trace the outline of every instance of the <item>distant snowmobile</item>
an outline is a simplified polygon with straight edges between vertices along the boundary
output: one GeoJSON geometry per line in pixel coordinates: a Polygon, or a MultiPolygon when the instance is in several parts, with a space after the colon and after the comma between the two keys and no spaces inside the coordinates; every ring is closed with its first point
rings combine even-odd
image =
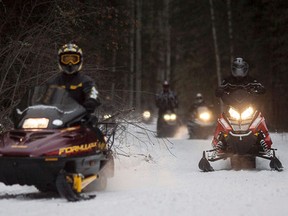
{"type": "Polygon", "coordinates": [[[214,114],[210,108],[211,107],[205,106],[207,105],[203,105],[196,108],[193,113],[189,113],[190,115],[188,118],[187,126],[189,134],[189,138],[192,139],[204,139],[208,138],[208,136],[213,134],[213,129],[215,126],[215,119],[214,114]]]}
{"type": "Polygon", "coordinates": [[[163,114],[158,116],[157,125],[157,135],[159,138],[164,137],[173,137],[175,134],[180,125],[179,120],[177,115],[174,111],[170,110],[165,111],[163,114]]]}
{"type": "Polygon", "coordinates": [[[107,182],[107,178],[113,177],[114,173],[114,161],[111,148],[113,144],[115,131],[117,126],[115,122],[113,127],[109,127],[104,123],[96,123],[102,130],[97,131],[88,125],[92,123],[84,119],[87,114],[86,109],[72,99],[64,89],[60,88],[37,87],[32,89],[16,108],[14,118],[14,122],[15,128],[1,135],[0,140],[0,181],[7,185],[12,185],[16,184],[25,185],[32,185],[43,192],[54,191],[59,193],[63,197],[70,201],[75,201],[93,198],[93,196],[88,196],[83,192],[97,189],[102,190],[106,188],[107,182]]]}
{"type": "MultiPolygon", "coordinates": [[[[284,168],[279,160],[275,155],[275,151],[278,149],[271,148],[272,143],[264,118],[261,113],[261,112],[255,109],[255,97],[253,93],[255,86],[251,84],[244,86],[240,89],[234,89],[234,91],[225,94],[222,98],[224,104],[228,105],[228,112],[221,115],[218,119],[217,125],[212,143],[213,149],[211,150],[203,151],[203,156],[199,163],[199,168],[205,172],[214,170],[208,161],[213,162],[218,160],[230,158],[232,168],[236,170],[256,168],[256,157],[258,157],[270,160],[270,167],[275,170],[280,171],[284,168]],[[208,152],[208,158],[206,155],[208,152]]],[[[233,88],[235,86],[230,85],[229,88],[233,88]]]]}

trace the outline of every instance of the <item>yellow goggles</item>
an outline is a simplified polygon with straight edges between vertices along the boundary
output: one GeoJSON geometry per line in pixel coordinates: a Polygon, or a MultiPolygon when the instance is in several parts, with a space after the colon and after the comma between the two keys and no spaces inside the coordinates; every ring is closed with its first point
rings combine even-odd
{"type": "Polygon", "coordinates": [[[74,65],[79,63],[80,61],[80,55],[78,54],[62,54],[60,60],[62,64],[70,64],[70,63],[74,65]]]}

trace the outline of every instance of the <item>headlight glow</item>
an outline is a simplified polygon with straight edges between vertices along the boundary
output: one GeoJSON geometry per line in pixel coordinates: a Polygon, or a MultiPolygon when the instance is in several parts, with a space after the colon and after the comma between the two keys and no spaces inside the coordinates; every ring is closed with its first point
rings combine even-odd
{"type": "Polygon", "coordinates": [[[27,118],[29,119],[25,119],[25,120],[22,127],[26,129],[29,128],[35,128],[33,129],[40,128],[47,128],[49,123],[49,119],[45,118],[27,118]]]}
{"type": "Polygon", "coordinates": [[[111,115],[110,114],[106,114],[102,117],[105,119],[111,118],[111,115]]]}
{"type": "Polygon", "coordinates": [[[212,115],[208,112],[202,112],[201,114],[200,112],[199,118],[204,121],[206,121],[210,120],[211,116],[212,115]]]}
{"type": "Polygon", "coordinates": [[[143,114],[142,114],[144,119],[148,119],[152,116],[151,115],[150,111],[144,111],[143,114]]]}
{"type": "Polygon", "coordinates": [[[234,109],[232,108],[230,108],[228,112],[229,112],[230,116],[231,117],[237,120],[246,120],[252,118],[252,117],[254,113],[254,109],[252,107],[248,107],[248,108],[241,113],[241,114],[234,109]]]}
{"type": "Polygon", "coordinates": [[[242,111],[241,118],[243,120],[245,120],[251,118],[254,112],[253,108],[251,107],[247,108],[243,113],[242,111]]]}
{"type": "Polygon", "coordinates": [[[230,107],[229,111],[228,111],[231,117],[237,120],[240,120],[240,115],[235,109],[231,108],[230,107]]]}
{"type": "Polygon", "coordinates": [[[165,114],[163,117],[165,121],[169,121],[170,119],[170,115],[169,114],[165,114]]]}
{"type": "Polygon", "coordinates": [[[163,117],[165,121],[175,121],[177,119],[177,115],[174,113],[170,114],[165,114],[163,117]]]}
{"type": "Polygon", "coordinates": [[[177,117],[176,114],[173,113],[170,115],[170,119],[173,121],[175,121],[177,117]]]}

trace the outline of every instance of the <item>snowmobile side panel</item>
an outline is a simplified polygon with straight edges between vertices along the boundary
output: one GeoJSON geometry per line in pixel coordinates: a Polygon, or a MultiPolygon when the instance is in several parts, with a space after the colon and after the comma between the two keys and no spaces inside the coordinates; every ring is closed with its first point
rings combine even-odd
{"type": "Polygon", "coordinates": [[[42,157],[38,158],[14,157],[0,157],[0,181],[7,185],[19,184],[22,185],[50,185],[55,183],[55,179],[58,174],[60,170],[64,169],[68,172],[75,173],[81,173],[84,175],[90,175],[100,172],[100,167],[101,161],[106,159],[103,154],[94,155],[82,157],[75,157],[63,158],[59,157],[56,159],[50,160],[52,159],[42,157]]]}

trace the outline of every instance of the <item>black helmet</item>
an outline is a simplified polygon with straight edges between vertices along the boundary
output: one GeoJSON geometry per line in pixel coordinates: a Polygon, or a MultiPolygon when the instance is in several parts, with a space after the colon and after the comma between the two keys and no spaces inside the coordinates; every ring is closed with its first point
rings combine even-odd
{"type": "Polygon", "coordinates": [[[67,74],[73,74],[81,70],[83,62],[82,50],[76,44],[72,43],[70,43],[63,45],[58,52],[59,62],[58,62],[60,70],[67,74]]]}
{"type": "Polygon", "coordinates": [[[237,78],[239,78],[246,77],[248,73],[249,67],[249,65],[243,60],[244,59],[240,57],[233,59],[232,68],[232,75],[237,78]]]}

